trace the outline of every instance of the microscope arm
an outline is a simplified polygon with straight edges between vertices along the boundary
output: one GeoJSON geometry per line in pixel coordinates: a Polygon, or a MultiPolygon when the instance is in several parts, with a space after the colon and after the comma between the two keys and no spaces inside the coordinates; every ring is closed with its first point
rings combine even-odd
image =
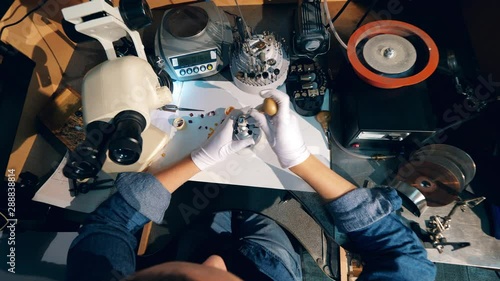
{"type": "Polygon", "coordinates": [[[137,31],[130,29],[124,21],[119,9],[110,5],[103,0],[95,0],[62,9],[63,17],[69,22],[75,25],[75,29],[79,32],[93,38],[97,39],[101,44],[105,50],[108,59],[112,60],[117,58],[113,43],[114,42],[128,35],[131,39],[135,47],[138,57],[147,61],[147,59],[140,35],[137,31]],[[103,14],[104,16],[91,19],[87,19],[97,14],[103,14]]]}

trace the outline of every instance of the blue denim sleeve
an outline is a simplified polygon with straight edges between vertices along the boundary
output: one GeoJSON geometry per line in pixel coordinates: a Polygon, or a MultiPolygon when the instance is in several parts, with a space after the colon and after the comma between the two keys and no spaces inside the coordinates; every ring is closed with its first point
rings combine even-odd
{"type": "Polygon", "coordinates": [[[99,281],[119,280],[135,272],[135,251],[137,244],[135,233],[151,220],[157,222],[161,221],[170,201],[170,193],[152,175],[144,173],[125,173],[119,175],[115,183],[119,191],[101,204],[87,219],[80,229],[79,234],[72,243],[67,257],[67,280],[76,281],[90,280],[99,281]]]}
{"type": "Polygon", "coordinates": [[[347,235],[350,241],[349,246],[350,251],[360,254],[364,263],[363,272],[357,280],[435,280],[436,270],[434,264],[427,259],[427,253],[414,232],[405,226],[394,212],[401,207],[401,200],[394,189],[386,187],[369,188],[359,188],[327,204],[327,208],[333,216],[338,229],[347,235]]]}

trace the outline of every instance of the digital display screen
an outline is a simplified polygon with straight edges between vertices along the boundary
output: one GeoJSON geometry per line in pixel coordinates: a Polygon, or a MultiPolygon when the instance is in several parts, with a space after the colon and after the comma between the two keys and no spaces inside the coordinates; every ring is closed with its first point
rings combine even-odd
{"type": "Polygon", "coordinates": [[[183,67],[201,64],[206,63],[212,61],[210,54],[210,50],[206,52],[198,53],[190,55],[183,56],[177,58],[178,60],[179,67],[183,67]]]}

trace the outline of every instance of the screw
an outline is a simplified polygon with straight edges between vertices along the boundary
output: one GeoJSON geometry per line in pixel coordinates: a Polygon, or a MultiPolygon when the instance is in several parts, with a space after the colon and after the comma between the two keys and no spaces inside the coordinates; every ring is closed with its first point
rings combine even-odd
{"type": "Polygon", "coordinates": [[[389,58],[391,58],[395,56],[395,50],[389,47],[387,48],[383,51],[383,53],[384,57],[389,58]]]}

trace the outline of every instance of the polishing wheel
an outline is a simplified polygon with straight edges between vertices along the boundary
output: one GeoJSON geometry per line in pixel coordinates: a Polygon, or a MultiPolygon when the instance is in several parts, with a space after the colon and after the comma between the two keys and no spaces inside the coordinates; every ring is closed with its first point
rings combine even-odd
{"type": "Polygon", "coordinates": [[[423,147],[414,153],[412,155],[410,159],[415,160],[424,160],[430,157],[435,157],[446,158],[454,162],[460,169],[465,178],[465,185],[467,185],[471,182],[475,175],[476,171],[476,167],[475,163],[469,154],[462,150],[456,147],[450,145],[442,144],[432,144],[423,147]]]}
{"type": "Polygon", "coordinates": [[[436,69],[439,61],[439,53],[436,45],[429,35],[419,28],[405,22],[389,20],[382,20],[369,23],[356,30],[350,38],[348,43],[347,52],[348,58],[354,70],[359,77],[370,85],[380,88],[387,89],[393,89],[416,84],[421,82],[428,78],[436,69]]]}
{"type": "Polygon", "coordinates": [[[408,162],[401,165],[398,171],[397,180],[407,183],[420,191],[425,196],[428,206],[443,206],[453,202],[457,199],[459,195],[472,180],[475,174],[475,164],[471,157],[465,152],[457,147],[441,144],[433,144],[421,148],[412,154],[408,162]]]}
{"type": "Polygon", "coordinates": [[[387,34],[383,34],[369,38],[363,48],[363,57],[367,64],[376,71],[382,74],[395,75],[403,75],[412,69],[417,59],[417,55],[415,47],[405,38],[397,35],[387,34]]]}

